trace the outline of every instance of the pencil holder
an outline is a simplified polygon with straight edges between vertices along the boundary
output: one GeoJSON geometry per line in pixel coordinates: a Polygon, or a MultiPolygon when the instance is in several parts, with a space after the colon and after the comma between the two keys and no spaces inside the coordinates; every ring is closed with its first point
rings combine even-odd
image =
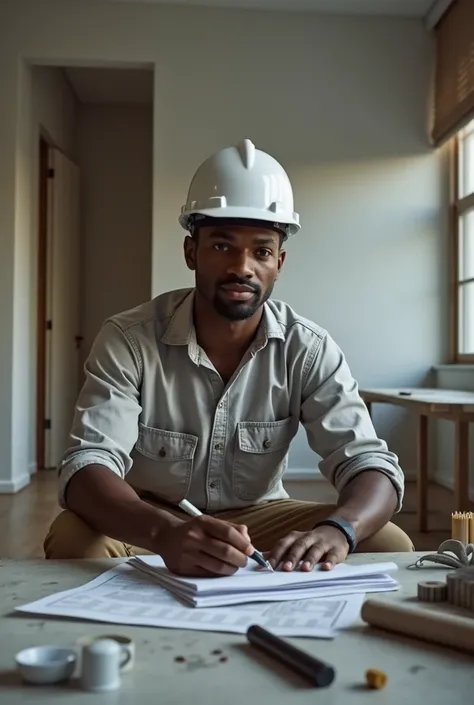
{"type": "Polygon", "coordinates": [[[452,512],[451,531],[451,538],[460,541],[464,544],[474,543],[474,512],[452,512]]]}

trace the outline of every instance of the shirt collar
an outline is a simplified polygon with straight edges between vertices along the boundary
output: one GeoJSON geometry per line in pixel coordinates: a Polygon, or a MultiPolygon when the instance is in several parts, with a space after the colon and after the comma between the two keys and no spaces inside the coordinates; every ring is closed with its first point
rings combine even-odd
{"type": "MultiPolygon", "coordinates": [[[[194,295],[194,288],[178,306],[173,314],[169,323],[161,339],[164,344],[179,346],[189,345],[196,346],[196,338],[193,317],[194,295]]],[[[265,344],[267,340],[273,338],[285,340],[283,328],[268,304],[264,303],[264,312],[261,323],[254,342],[254,346],[265,344]]]]}

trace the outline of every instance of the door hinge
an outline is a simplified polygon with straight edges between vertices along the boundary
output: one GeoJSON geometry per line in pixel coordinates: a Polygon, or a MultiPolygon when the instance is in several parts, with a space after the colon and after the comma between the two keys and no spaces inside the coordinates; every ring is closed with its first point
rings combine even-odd
{"type": "Polygon", "coordinates": [[[51,420],[49,419],[45,419],[44,422],[44,429],[47,430],[51,430],[51,420]]]}
{"type": "Polygon", "coordinates": [[[47,174],[48,178],[54,178],[55,174],[55,170],[53,168],[49,168],[47,174]]]}
{"type": "Polygon", "coordinates": [[[46,330],[52,330],[52,320],[47,320],[46,323],[46,330]]]}

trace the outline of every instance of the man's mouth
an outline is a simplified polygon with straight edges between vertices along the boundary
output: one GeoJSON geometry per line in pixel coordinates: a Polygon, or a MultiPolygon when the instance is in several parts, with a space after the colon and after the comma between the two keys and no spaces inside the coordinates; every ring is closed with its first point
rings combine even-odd
{"type": "Polygon", "coordinates": [[[246,301],[250,299],[257,294],[256,293],[255,289],[245,285],[235,284],[228,284],[220,286],[225,292],[227,297],[232,300],[237,301],[246,301]]]}

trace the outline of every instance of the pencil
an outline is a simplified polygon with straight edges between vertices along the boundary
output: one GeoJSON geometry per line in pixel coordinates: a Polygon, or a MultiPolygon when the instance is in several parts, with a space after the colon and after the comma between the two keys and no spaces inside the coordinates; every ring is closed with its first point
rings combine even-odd
{"type": "MultiPolygon", "coordinates": [[[[178,506],[190,516],[195,517],[202,516],[202,512],[191,503],[185,499],[180,502],[178,506]]],[[[264,557],[259,551],[255,550],[253,554],[249,557],[261,566],[273,572],[273,569],[271,565],[264,557]]]]}

